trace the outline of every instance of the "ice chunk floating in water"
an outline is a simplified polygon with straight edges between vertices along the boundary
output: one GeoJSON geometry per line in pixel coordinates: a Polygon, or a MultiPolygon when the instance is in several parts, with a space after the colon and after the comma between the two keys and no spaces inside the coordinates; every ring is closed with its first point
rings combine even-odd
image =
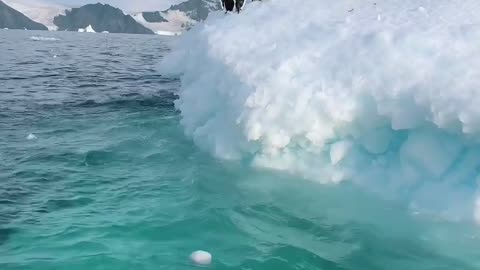
{"type": "Polygon", "coordinates": [[[480,205],[476,198],[480,168],[480,31],[480,3],[476,0],[424,0],[384,1],[277,0],[250,4],[243,14],[234,16],[215,14],[182,37],[177,47],[161,64],[166,70],[181,74],[182,88],[175,106],[180,110],[185,131],[202,148],[221,158],[251,161],[253,165],[287,171],[323,183],[350,181],[391,198],[404,200],[416,211],[423,211],[457,219],[479,219],[480,205]]]}
{"type": "Polygon", "coordinates": [[[201,265],[208,265],[211,263],[212,259],[212,255],[208,252],[200,250],[194,252],[190,255],[190,259],[196,264],[201,265]]]}

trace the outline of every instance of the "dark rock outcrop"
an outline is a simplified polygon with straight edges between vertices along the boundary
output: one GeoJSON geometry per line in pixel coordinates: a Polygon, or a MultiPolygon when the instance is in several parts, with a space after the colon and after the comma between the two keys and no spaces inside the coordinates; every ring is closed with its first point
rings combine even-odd
{"type": "Polygon", "coordinates": [[[189,0],[176,5],[172,5],[169,9],[163,12],[167,12],[170,10],[174,10],[181,11],[185,13],[192,19],[196,21],[201,21],[205,20],[208,16],[209,12],[216,10],[221,10],[221,3],[217,0],[189,0]]]}
{"type": "Polygon", "coordinates": [[[168,22],[168,20],[167,20],[161,15],[159,11],[155,11],[157,12],[144,12],[142,13],[143,17],[147,22],[152,23],[168,22]]]}
{"type": "Polygon", "coordinates": [[[6,28],[11,29],[16,29],[39,30],[48,30],[47,27],[42,24],[33,21],[26,16],[20,12],[12,8],[1,1],[0,2],[0,29],[6,28]]]}
{"type": "Polygon", "coordinates": [[[70,10],[66,10],[66,14],[57,16],[54,19],[54,24],[58,27],[58,31],[77,31],[82,28],[83,29],[90,25],[97,32],[107,31],[111,33],[149,34],[154,34],[153,31],[136,22],[130,15],[126,15],[119,9],[106,4],[96,3],[98,4],[89,4],[78,8],[74,8],[70,10]]]}

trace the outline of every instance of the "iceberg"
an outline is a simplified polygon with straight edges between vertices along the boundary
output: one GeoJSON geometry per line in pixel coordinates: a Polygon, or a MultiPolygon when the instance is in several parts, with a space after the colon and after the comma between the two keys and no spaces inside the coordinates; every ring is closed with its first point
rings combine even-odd
{"type": "Polygon", "coordinates": [[[89,25],[85,28],[85,32],[92,33],[96,33],[96,32],[91,25],[89,25]]]}
{"type": "Polygon", "coordinates": [[[480,36],[480,2],[473,0],[406,0],[402,1],[304,0],[257,1],[247,5],[243,13],[227,15],[218,12],[180,37],[175,48],[161,63],[162,73],[180,76],[182,85],[176,105],[186,134],[201,148],[219,158],[245,161],[252,165],[282,171],[326,184],[351,182],[387,198],[404,201],[416,212],[432,212],[447,218],[480,221],[480,108],[480,48],[477,44],[480,36]]]}
{"type": "MultiPolygon", "coordinates": [[[[92,26],[90,25],[89,25],[85,28],[80,28],[79,27],[78,32],[83,33],[96,33],[92,26]]],[[[104,32],[106,32],[105,30],[104,32]]]]}

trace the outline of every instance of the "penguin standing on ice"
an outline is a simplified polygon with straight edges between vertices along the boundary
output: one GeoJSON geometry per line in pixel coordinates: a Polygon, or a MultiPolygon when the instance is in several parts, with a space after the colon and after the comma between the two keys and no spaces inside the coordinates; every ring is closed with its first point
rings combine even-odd
{"type": "Polygon", "coordinates": [[[245,4],[245,0],[236,0],[235,3],[235,5],[237,13],[241,13],[240,12],[243,8],[245,4]]]}
{"type": "Polygon", "coordinates": [[[225,9],[225,13],[233,11],[235,8],[238,14],[244,7],[246,1],[244,0],[221,0],[222,8],[225,9]]]}
{"type": "Polygon", "coordinates": [[[221,0],[223,10],[224,9],[225,9],[225,13],[233,11],[233,10],[235,6],[235,1],[233,0],[221,0]]]}

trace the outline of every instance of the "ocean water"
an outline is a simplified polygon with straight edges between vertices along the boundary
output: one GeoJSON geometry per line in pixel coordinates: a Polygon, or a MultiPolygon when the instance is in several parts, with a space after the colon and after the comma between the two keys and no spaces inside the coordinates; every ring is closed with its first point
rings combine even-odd
{"type": "Polygon", "coordinates": [[[225,160],[216,158],[196,144],[186,135],[179,111],[174,106],[180,86],[179,78],[163,75],[157,66],[175,43],[176,39],[155,36],[18,31],[0,31],[0,270],[119,270],[198,269],[189,260],[190,253],[199,249],[211,252],[214,260],[207,269],[252,269],[399,270],[480,269],[480,231],[473,221],[457,220],[414,212],[401,200],[389,200],[352,183],[322,184],[295,174],[252,166],[244,160],[225,160]]]}

